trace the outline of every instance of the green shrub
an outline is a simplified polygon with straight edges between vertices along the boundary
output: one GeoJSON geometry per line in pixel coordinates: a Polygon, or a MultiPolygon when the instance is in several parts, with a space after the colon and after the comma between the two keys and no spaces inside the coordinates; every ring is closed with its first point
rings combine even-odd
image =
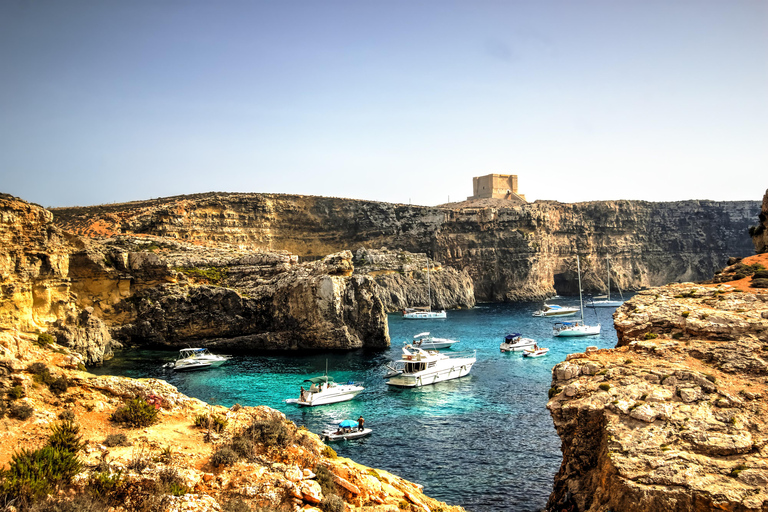
{"type": "Polygon", "coordinates": [[[321,455],[327,458],[334,459],[338,458],[337,457],[337,453],[332,447],[325,445],[321,453],[321,455]]]}
{"type": "Polygon", "coordinates": [[[272,418],[264,420],[256,420],[246,429],[246,433],[256,442],[261,443],[268,447],[285,447],[292,443],[294,439],[294,434],[289,428],[287,423],[280,418],[272,418]]]}
{"type": "Polygon", "coordinates": [[[626,359],[624,363],[626,364],[630,364],[633,363],[633,359],[626,359]]]}
{"type": "Polygon", "coordinates": [[[50,334],[46,333],[40,333],[38,336],[37,340],[37,344],[43,347],[53,344],[55,342],[55,338],[50,334]]]}
{"type": "Polygon", "coordinates": [[[123,433],[116,434],[111,434],[106,437],[102,444],[109,447],[122,446],[128,446],[129,444],[127,436],[123,433]]]}
{"type": "Polygon", "coordinates": [[[95,472],[90,474],[87,490],[94,496],[105,498],[118,489],[122,478],[122,472],[118,471],[117,473],[101,472],[95,472]]]}
{"type": "Polygon", "coordinates": [[[47,370],[47,366],[44,363],[40,362],[36,362],[29,364],[27,367],[27,371],[31,373],[36,375],[41,373],[46,370],[47,370]]]}
{"type": "Polygon", "coordinates": [[[210,415],[206,414],[200,414],[195,417],[194,422],[195,426],[203,428],[209,428],[213,431],[219,433],[226,429],[228,421],[225,417],[215,414],[210,415]]]}
{"type": "Polygon", "coordinates": [[[80,428],[75,422],[65,420],[61,423],[51,427],[52,433],[48,440],[48,445],[52,447],[63,451],[67,451],[75,454],[83,448],[86,444],[82,441],[82,437],[78,435],[80,428]]]}
{"type": "Polygon", "coordinates": [[[337,494],[337,488],[334,479],[333,473],[328,468],[323,465],[319,465],[315,467],[316,481],[321,487],[322,492],[325,496],[337,494]]]}
{"type": "Polygon", "coordinates": [[[58,395],[65,392],[70,385],[69,380],[64,376],[55,379],[49,384],[49,388],[53,393],[58,395]]]}
{"type": "Polygon", "coordinates": [[[211,457],[210,461],[212,465],[216,467],[233,465],[239,460],[239,456],[231,447],[227,445],[223,445],[216,450],[211,457]]]}
{"type": "Polygon", "coordinates": [[[750,286],[756,288],[768,288],[768,279],[764,278],[759,278],[761,279],[753,279],[751,282],[750,286]]]}
{"type": "Polygon", "coordinates": [[[6,391],[6,396],[11,400],[16,400],[25,396],[24,388],[20,385],[15,385],[6,391]]]}
{"type": "Polygon", "coordinates": [[[29,405],[25,404],[12,404],[9,408],[7,413],[9,417],[15,418],[20,420],[24,420],[29,419],[32,415],[34,411],[33,407],[29,405]]]}
{"type": "Polygon", "coordinates": [[[119,408],[110,416],[110,420],[131,427],[139,428],[149,426],[153,424],[158,420],[157,416],[158,412],[155,407],[147,403],[144,398],[136,398],[127,402],[125,406],[119,408]]]}
{"type": "Polygon", "coordinates": [[[136,447],[132,450],[131,457],[127,464],[128,468],[137,472],[140,473],[149,466],[151,459],[149,451],[144,445],[136,447]]]}
{"type": "Polygon", "coordinates": [[[681,314],[681,315],[683,318],[687,318],[690,314],[690,311],[683,311],[681,314]]]}
{"type": "Polygon", "coordinates": [[[252,441],[246,437],[241,435],[238,435],[233,438],[230,444],[230,446],[239,456],[248,459],[252,459],[254,452],[254,445],[252,441]]]}
{"type": "Polygon", "coordinates": [[[44,367],[39,373],[35,373],[33,379],[35,382],[47,385],[51,385],[56,379],[55,378],[47,367],[44,367]]]}
{"type": "Polygon", "coordinates": [[[324,497],[321,502],[320,507],[324,512],[344,512],[345,508],[345,503],[342,498],[335,494],[331,494],[324,497]]]}
{"type": "Polygon", "coordinates": [[[6,502],[17,499],[19,503],[30,504],[52,492],[55,487],[64,483],[68,483],[81,470],[81,464],[77,457],[74,453],[57,449],[51,446],[47,446],[34,451],[23,448],[14,453],[9,468],[2,473],[2,480],[0,484],[0,498],[4,498],[6,502]]]}
{"type": "Polygon", "coordinates": [[[66,409],[59,413],[58,417],[60,420],[67,421],[75,421],[75,414],[73,410],[71,409],[66,409]]]}
{"type": "Polygon", "coordinates": [[[599,385],[599,389],[606,391],[607,391],[611,388],[610,384],[606,383],[602,383],[599,385]]]}
{"type": "Polygon", "coordinates": [[[646,340],[650,340],[655,339],[659,336],[655,333],[651,332],[646,332],[644,336],[645,341],[646,340]]]}
{"type": "Polygon", "coordinates": [[[159,472],[159,480],[162,487],[164,489],[174,496],[180,496],[186,494],[188,491],[187,487],[184,485],[184,481],[176,469],[166,467],[159,472]]]}
{"type": "Polygon", "coordinates": [[[559,389],[556,387],[551,387],[549,390],[548,394],[548,398],[550,398],[550,399],[555,396],[559,393],[559,389]]]}

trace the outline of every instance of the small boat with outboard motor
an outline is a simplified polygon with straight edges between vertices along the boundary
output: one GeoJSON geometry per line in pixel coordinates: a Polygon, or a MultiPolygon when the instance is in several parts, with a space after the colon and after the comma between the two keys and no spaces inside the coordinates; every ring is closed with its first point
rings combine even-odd
{"type": "Polygon", "coordinates": [[[534,346],[537,342],[530,338],[525,338],[519,333],[511,333],[506,335],[504,340],[500,345],[501,352],[508,352],[523,351],[534,346]]]}
{"type": "Polygon", "coordinates": [[[338,441],[358,439],[369,435],[373,432],[371,428],[361,427],[357,421],[351,420],[344,420],[339,423],[338,428],[328,428],[322,431],[320,436],[323,441],[338,441]]]}

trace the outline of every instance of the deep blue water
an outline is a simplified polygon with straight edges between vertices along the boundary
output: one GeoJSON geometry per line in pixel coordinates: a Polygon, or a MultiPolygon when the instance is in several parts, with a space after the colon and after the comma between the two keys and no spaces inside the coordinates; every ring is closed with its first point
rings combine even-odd
{"type": "MultiPolygon", "coordinates": [[[[551,368],[570,353],[583,351],[586,346],[614,347],[617,340],[611,317],[614,307],[585,311],[586,323],[602,322],[601,335],[581,338],[552,338],[551,331],[553,320],[530,317],[541,304],[481,304],[470,310],[449,311],[446,320],[404,320],[399,313],[388,316],[392,348],[381,351],[361,350],[349,353],[321,353],[309,355],[238,355],[219,368],[199,372],[177,373],[161,368],[162,363],[175,359],[177,352],[137,351],[120,354],[93,373],[162,378],[186,394],[217,405],[266,405],[284,412],[291,420],[317,433],[334,422],[363,415],[374,434],[361,440],[332,443],[337,452],[362,464],[384,469],[423,485],[428,495],[474,512],[489,511],[538,511],[545,505],[561,460],[560,443],[545,405],[551,382],[551,368]],[[402,343],[423,330],[436,336],[461,340],[445,353],[477,350],[477,362],[468,377],[415,389],[389,388],[383,378],[386,363],[399,358],[402,343]],[[352,380],[362,383],[367,389],[350,402],[309,408],[284,403],[285,398],[297,398],[303,379],[324,374],[327,361],[328,373],[338,382],[352,380]],[[546,357],[525,360],[519,353],[500,353],[499,346],[506,332],[517,331],[551,349],[546,357]]],[[[553,302],[578,306],[578,299],[568,298],[553,302]]]]}

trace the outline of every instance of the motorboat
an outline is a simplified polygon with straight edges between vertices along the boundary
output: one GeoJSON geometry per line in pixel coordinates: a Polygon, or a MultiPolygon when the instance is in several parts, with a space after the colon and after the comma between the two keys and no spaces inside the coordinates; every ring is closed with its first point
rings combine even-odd
{"type": "Polygon", "coordinates": [[[177,371],[183,371],[205,369],[219,366],[230,359],[230,356],[223,356],[210,353],[207,348],[184,348],[179,351],[179,356],[177,360],[164,365],[177,371]]]}
{"type": "Polygon", "coordinates": [[[525,338],[519,333],[506,334],[504,341],[501,343],[500,348],[501,352],[509,352],[522,351],[535,345],[536,341],[530,338],[525,338]]]}
{"type": "Polygon", "coordinates": [[[583,304],[581,278],[579,257],[577,254],[577,267],[579,290],[580,306],[581,320],[572,322],[556,322],[553,326],[553,336],[558,337],[574,337],[594,335],[600,334],[601,328],[600,323],[593,325],[588,325],[584,323],[583,304]]]}
{"type": "Polygon", "coordinates": [[[537,317],[561,317],[572,316],[579,312],[579,308],[574,307],[570,306],[562,306],[554,304],[547,304],[545,303],[542,309],[533,313],[532,316],[537,317]]]}
{"type": "Polygon", "coordinates": [[[322,431],[320,436],[323,441],[334,441],[351,440],[361,438],[369,435],[373,432],[371,428],[360,427],[357,421],[351,420],[345,420],[339,423],[338,428],[329,428],[322,431]]]}
{"type": "Polygon", "coordinates": [[[402,349],[401,359],[395,362],[393,366],[389,366],[390,371],[387,375],[387,385],[402,387],[419,387],[462,377],[468,374],[476,360],[476,350],[469,354],[450,356],[433,350],[427,351],[421,348],[407,345],[402,349]]]}
{"type": "Polygon", "coordinates": [[[366,388],[357,384],[352,381],[340,384],[335,382],[334,378],[327,375],[311,378],[304,381],[310,383],[309,388],[305,390],[302,385],[299,399],[295,402],[300,406],[315,406],[324,405],[351,400],[366,388]]]}
{"type": "Polygon", "coordinates": [[[595,297],[588,302],[588,306],[593,307],[617,307],[623,305],[624,301],[623,294],[619,287],[619,292],[621,296],[621,300],[611,300],[610,293],[611,289],[610,270],[610,262],[608,258],[606,258],[608,273],[608,283],[607,288],[608,290],[607,295],[603,296],[595,297]]]}
{"type": "Polygon", "coordinates": [[[536,346],[532,348],[523,350],[523,357],[527,357],[532,358],[546,356],[549,350],[550,349],[536,346]]]}
{"type": "Polygon", "coordinates": [[[412,307],[406,308],[403,312],[403,319],[443,319],[447,318],[446,310],[436,311],[431,311],[431,295],[430,274],[429,257],[427,257],[427,278],[428,300],[428,307],[412,307]]]}
{"type": "Polygon", "coordinates": [[[414,336],[411,345],[417,347],[427,350],[437,350],[451,347],[454,344],[459,343],[459,341],[442,338],[435,338],[428,332],[423,332],[414,336]]]}

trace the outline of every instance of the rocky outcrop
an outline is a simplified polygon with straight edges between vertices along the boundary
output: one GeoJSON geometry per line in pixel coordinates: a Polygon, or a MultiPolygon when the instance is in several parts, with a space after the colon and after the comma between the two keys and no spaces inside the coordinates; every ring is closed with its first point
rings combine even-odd
{"type": "Polygon", "coordinates": [[[431,207],[295,195],[211,193],[95,207],[54,209],[57,225],[78,233],[96,236],[118,233],[147,234],[199,242],[220,242],[269,250],[285,250],[303,257],[316,257],[344,250],[381,247],[431,255],[434,260],[471,276],[477,301],[529,300],[577,292],[575,256],[579,253],[584,267],[584,288],[588,291],[604,291],[607,279],[606,258],[610,256],[613,285],[623,290],[655,286],[670,282],[706,279],[731,256],[747,256],[753,250],[745,235],[760,207],[758,202],[689,201],[665,203],[634,201],[606,201],[568,204],[546,201],[510,207],[508,202],[490,199],[431,207]]]}
{"type": "Polygon", "coordinates": [[[458,271],[429,259],[426,254],[416,254],[403,251],[390,251],[385,248],[380,250],[366,249],[358,249],[354,258],[355,274],[371,276],[378,286],[377,295],[382,301],[385,309],[389,312],[400,311],[408,307],[430,306],[434,309],[449,309],[470,308],[475,305],[474,290],[472,279],[466,271],[458,271]]]}
{"type": "Polygon", "coordinates": [[[764,253],[768,252],[768,189],[763,198],[761,211],[759,215],[759,221],[758,225],[751,227],[749,233],[752,238],[756,253],[764,253]]]}
{"type": "Polygon", "coordinates": [[[745,291],[729,284],[695,285],[688,283],[642,291],[615,312],[614,320],[619,336],[618,348],[611,350],[589,350],[583,354],[573,354],[555,367],[548,406],[557,431],[563,441],[563,459],[547,509],[553,511],[698,511],[721,510],[765,512],[768,508],[768,385],[768,294],[745,291]]]}

